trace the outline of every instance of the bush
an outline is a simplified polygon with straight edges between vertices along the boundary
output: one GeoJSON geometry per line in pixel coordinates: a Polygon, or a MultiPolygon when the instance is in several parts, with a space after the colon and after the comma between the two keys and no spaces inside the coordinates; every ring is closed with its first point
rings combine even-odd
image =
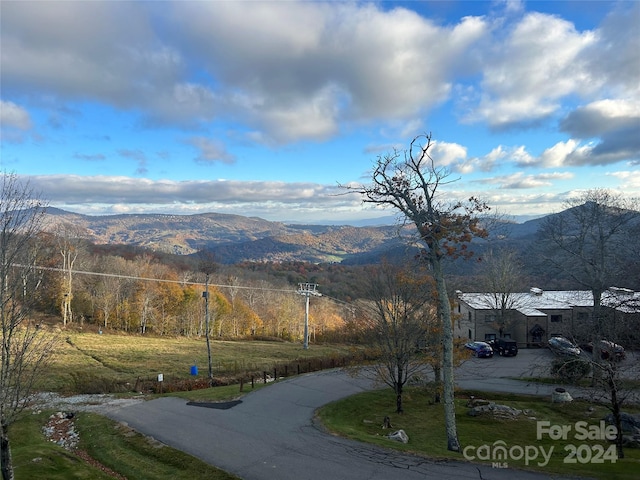
{"type": "Polygon", "coordinates": [[[551,375],[569,383],[577,383],[591,373],[591,366],[589,362],[582,359],[576,358],[565,357],[563,358],[558,358],[554,359],[551,365],[551,375]]]}

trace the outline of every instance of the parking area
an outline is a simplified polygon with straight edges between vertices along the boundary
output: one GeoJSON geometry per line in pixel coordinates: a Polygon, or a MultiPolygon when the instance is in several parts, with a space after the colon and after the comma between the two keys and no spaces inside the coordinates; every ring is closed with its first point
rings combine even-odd
{"type": "MultiPolygon", "coordinates": [[[[470,358],[456,369],[456,380],[469,381],[475,379],[508,378],[519,379],[517,378],[550,377],[550,364],[556,356],[552,351],[546,348],[532,348],[530,349],[520,349],[517,355],[513,357],[504,357],[495,355],[491,358],[470,358]]],[[[640,357],[639,352],[627,351],[626,358],[617,364],[621,377],[640,381],[640,357]]],[[[583,352],[584,359],[591,360],[591,355],[583,352]]]]}
{"type": "Polygon", "coordinates": [[[554,355],[550,350],[542,348],[535,348],[531,349],[520,349],[517,355],[512,357],[504,357],[495,355],[491,358],[480,358],[472,357],[465,361],[456,371],[456,378],[463,380],[469,380],[475,378],[510,378],[543,377],[549,376],[549,368],[554,355]]]}

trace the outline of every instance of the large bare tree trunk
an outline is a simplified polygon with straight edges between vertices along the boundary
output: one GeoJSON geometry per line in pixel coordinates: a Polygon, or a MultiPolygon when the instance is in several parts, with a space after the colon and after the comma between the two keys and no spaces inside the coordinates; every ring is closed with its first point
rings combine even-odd
{"type": "Polygon", "coordinates": [[[10,450],[9,439],[7,433],[7,425],[0,425],[0,468],[2,475],[2,480],[13,480],[14,478],[12,466],[11,452],[10,450]]]}
{"type": "Polygon", "coordinates": [[[455,389],[453,347],[453,328],[451,312],[446,283],[439,259],[434,259],[431,263],[434,270],[434,275],[438,297],[437,309],[442,325],[443,360],[442,365],[443,391],[443,402],[445,413],[445,428],[447,436],[447,450],[459,452],[460,448],[457,432],[455,409],[455,398],[454,393],[455,389]]]}
{"type": "Polygon", "coordinates": [[[402,154],[397,151],[377,159],[372,177],[372,184],[368,186],[346,187],[362,194],[365,202],[383,206],[389,206],[400,211],[408,221],[414,224],[419,234],[417,241],[426,247],[423,254],[432,268],[438,295],[437,311],[442,324],[443,363],[442,367],[446,430],[449,450],[460,451],[456,428],[454,396],[453,353],[453,337],[451,313],[442,262],[445,257],[458,257],[467,258],[473,254],[467,247],[474,237],[486,237],[487,233],[480,225],[478,215],[488,209],[487,205],[473,196],[466,201],[443,202],[440,189],[452,182],[448,179],[450,172],[444,167],[438,167],[428,152],[432,146],[431,134],[414,138],[409,149],[402,154]]]}

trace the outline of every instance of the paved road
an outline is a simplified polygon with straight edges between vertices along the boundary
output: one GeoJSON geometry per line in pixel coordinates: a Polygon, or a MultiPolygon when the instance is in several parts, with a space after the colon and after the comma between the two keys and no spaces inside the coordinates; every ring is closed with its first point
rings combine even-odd
{"type": "MultiPolygon", "coordinates": [[[[336,437],[326,433],[313,422],[314,411],[319,407],[335,400],[376,387],[368,379],[351,377],[339,369],[294,377],[246,395],[240,404],[228,409],[215,409],[188,405],[184,400],[167,397],[107,411],[106,415],[115,420],[126,422],[139,432],[150,435],[166,444],[189,453],[207,462],[246,480],[385,480],[441,479],[526,480],[554,478],[548,475],[505,469],[495,469],[490,466],[460,462],[438,462],[336,437]]],[[[461,383],[477,381],[491,374],[489,367],[501,368],[503,376],[510,370],[520,370],[519,363],[526,363],[525,354],[513,363],[503,358],[489,359],[474,359],[460,369],[461,383]]]]}

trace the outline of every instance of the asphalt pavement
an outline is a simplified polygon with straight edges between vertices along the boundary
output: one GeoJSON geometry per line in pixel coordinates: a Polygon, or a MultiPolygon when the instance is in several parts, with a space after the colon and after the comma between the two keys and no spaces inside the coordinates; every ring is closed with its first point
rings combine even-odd
{"type": "MultiPolygon", "coordinates": [[[[377,387],[371,379],[350,376],[344,370],[336,369],[293,377],[245,395],[240,403],[225,409],[190,405],[185,400],[169,397],[110,409],[103,413],[115,420],[125,422],[135,430],[197,457],[245,480],[338,480],[453,479],[518,480],[563,478],[512,469],[492,468],[492,464],[449,461],[435,461],[337,437],[326,432],[314,422],[315,409],[336,400],[377,387]]],[[[532,364],[548,362],[547,351],[527,350],[513,358],[471,359],[458,369],[459,385],[464,388],[484,388],[490,390],[532,393],[533,385],[508,378],[527,376],[532,364]]],[[[550,393],[554,387],[536,385],[536,393],[550,393]]]]}

